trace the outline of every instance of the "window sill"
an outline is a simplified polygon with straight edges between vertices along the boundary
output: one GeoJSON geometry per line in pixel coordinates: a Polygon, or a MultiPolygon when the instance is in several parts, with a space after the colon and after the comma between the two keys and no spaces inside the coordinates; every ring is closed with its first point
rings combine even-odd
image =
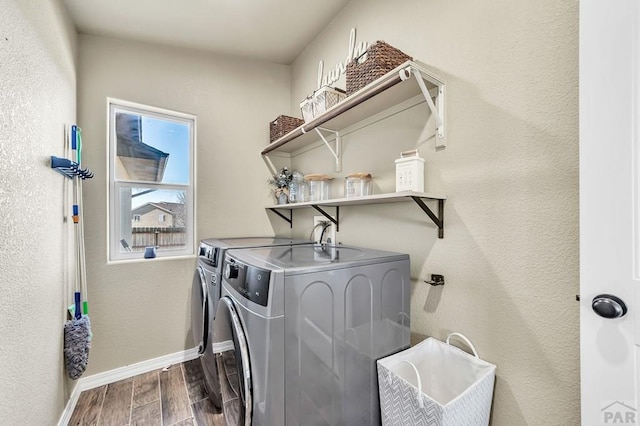
{"type": "Polygon", "coordinates": [[[169,256],[150,258],[149,259],[141,257],[141,258],[122,259],[114,260],[107,260],[107,265],[118,265],[134,263],[145,263],[161,261],[181,260],[190,259],[196,259],[198,255],[194,254],[188,255],[169,256]]]}

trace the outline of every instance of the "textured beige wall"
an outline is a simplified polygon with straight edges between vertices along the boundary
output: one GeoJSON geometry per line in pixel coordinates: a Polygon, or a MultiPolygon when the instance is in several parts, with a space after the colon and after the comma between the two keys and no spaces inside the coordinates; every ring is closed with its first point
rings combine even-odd
{"type": "MultiPolygon", "coordinates": [[[[578,136],[577,131],[578,1],[436,1],[408,0],[401,4],[381,0],[353,0],[293,63],[291,109],[315,88],[318,60],[323,59],[328,70],[346,57],[349,29],[356,26],[358,40],[384,40],[414,56],[447,81],[447,150],[435,153],[433,141],[419,147],[426,162],[426,190],[446,193],[444,239],[440,240],[426,216],[413,204],[341,208],[340,242],[408,252],[411,256],[414,285],[412,296],[412,328],[416,336],[430,335],[443,340],[452,330],[464,333],[475,343],[482,357],[498,366],[492,417],[492,425],[524,425],[579,424],[579,372],[578,305],[574,300],[578,289],[578,136]],[[422,282],[433,273],[445,274],[446,286],[433,288],[422,282]]],[[[427,108],[424,103],[407,112],[345,137],[343,173],[335,174],[328,152],[323,148],[294,158],[293,165],[305,172],[328,172],[337,177],[333,195],[341,195],[344,174],[356,171],[372,171],[377,192],[395,191],[394,162],[400,151],[413,147],[425,121],[427,108]]],[[[295,236],[307,236],[310,230],[312,212],[296,212],[295,236]]]]}
{"type": "Polygon", "coordinates": [[[263,206],[271,201],[266,183],[268,172],[259,154],[268,139],[268,122],[289,107],[290,70],[285,66],[221,57],[205,53],[91,36],[79,36],[78,118],[83,130],[86,163],[90,164],[97,177],[84,186],[88,275],[92,325],[95,335],[88,373],[92,374],[194,347],[190,335],[190,289],[196,258],[177,260],[145,260],[135,263],[107,264],[106,98],[111,97],[197,115],[197,240],[209,237],[245,235],[267,235],[290,230],[278,222],[273,225],[263,206]]]}
{"type": "Polygon", "coordinates": [[[54,424],[62,413],[69,391],[65,377],[63,357],[63,326],[71,289],[67,288],[66,273],[69,227],[63,223],[63,186],[71,182],[50,169],[49,160],[50,155],[64,156],[65,127],[75,122],[76,109],[76,33],[58,1],[0,0],[0,215],[3,219],[0,228],[0,274],[2,281],[0,288],[0,329],[3,337],[0,346],[0,424],[7,425],[23,424],[34,425],[54,424]]]}

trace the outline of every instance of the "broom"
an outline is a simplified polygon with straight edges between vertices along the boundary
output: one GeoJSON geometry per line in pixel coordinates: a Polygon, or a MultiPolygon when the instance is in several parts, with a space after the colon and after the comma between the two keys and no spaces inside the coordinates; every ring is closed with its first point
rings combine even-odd
{"type": "MultiPolygon", "coordinates": [[[[91,331],[89,318],[87,314],[87,305],[85,301],[85,315],[82,314],[80,289],[85,285],[86,277],[84,254],[84,245],[83,228],[81,220],[81,204],[78,204],[78,199],[82,199],[80,177],[77,175],[73,177],[73,211],[74,231],[76,239],[76,266],[73,318],[65,323],[64,330],[64,350],[65,366],[69,377],[74,380],[79,378],[86,369],[90,347],[91,331]]],[[[74,125],[71,132],[72,150],[76,152],[76,160],[80,165],[80,148],[79,129],[74,125]]]]}

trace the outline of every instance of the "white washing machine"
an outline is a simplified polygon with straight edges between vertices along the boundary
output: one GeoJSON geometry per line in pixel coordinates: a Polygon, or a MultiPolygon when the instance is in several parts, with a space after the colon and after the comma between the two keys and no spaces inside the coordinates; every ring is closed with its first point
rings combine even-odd
{"type": "Polygon", "coordinates": [[[220,368],[224,417],[229,425],[379,425],[380,418],[376,366],[376,360],[409,347],[410,339],[410,280],[409,255],[345,246],[300,246],[260,248],[228,251],[225,257],[221,297],[214,323],[211,344],[220,368]]]}
{"type": "Polygon", "coordinates": [[[236,238],[214,238],[201,240],[199,248],[197,264],[193,279],[191,308],[192,326],[192,336],[195,344],[201,356],[201,361],[205,376],[205,381],[210,398],[214,404],[220,406],[220,397],[219,382],[213,353],[208,345],[210,341],[211,325],[214,319],[221,289],[221,278],[222,264],[226,251],[230,249],[267,246],[285,246],[299,244],[313,244],[309,240],[293,240],[288,238],[268,237],[238,237],[236,238]]]}

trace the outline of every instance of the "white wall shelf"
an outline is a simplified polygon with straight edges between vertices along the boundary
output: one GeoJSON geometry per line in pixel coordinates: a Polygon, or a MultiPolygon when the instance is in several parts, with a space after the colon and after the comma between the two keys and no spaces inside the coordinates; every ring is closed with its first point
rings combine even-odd
{"type": "MultiPolygon", "coordinates": [[[[396,107],[421,95],[424,99],[435,122],[436,149],[443,149],[445,145],[445,83],[433,75],[421,65],[413,61],[407,61],[349,96],[314,119],[300,126],[271,143],[262,150],[261,154],[272,174],[276,174],[276,168],[268,156],[272,153],[293,153],[318,142],[322,141],[335,159],[336,173],[342,170],[342,150],[341,131],[375,116],[379,118],[387,114],[392,115],[396,107]],[[323,133],[332,133],[329,141],[323,133]]],[[[293,209],[312,207],[334,223],[339,232],[339,206],[391,203],[413,201],[422,209],[438,228],[438,237],[443,239],[444,201],[447,197],[419,192],[398,192],[400,193],[381,194],[356,198],[344,198],[315,202],[266,206],[268,210],[272,211],[293,226],[293,209]],[[437,215],[426,205],[425,200],[438,200],[438,211],[437,215]],[[325,211],[323,207],[335,207],[335,219],[325,211]],[[288,209],[288,216],[281,212],[288,209]]]]}
{"type": "Polygon", "coordinates": [[[273,212],[293,226],[293,210],[310,207],[315,209],[326,217],[332,222],[336,224],[337,231],[339,231],[339,208],[342,206],[376,204],[395,203],[414,201],[438,228],[438,237],[443,239],[444,221],[444,204],[445,196],[419,192],[406,191],[397,193],[378,194],[362,197],[342,198],[310,202],[283,204],[272,205],[265,208],[273,212]],[[426,205],[425,200],[437,200],[438,204],[438,210],[437,215],[426,205]],[[336,207],[335,219],[323,209],[326,207],[336,207]],[[288,217],[280,211],[288,209],[289,213],[288,217]]]}
{"type": "Polygon", "coordinates": [[[393,70],[359,90],[311,121],[307,122],[271,143],[262,150],[261,155],[265,156],[272,152],[285,152],[290,153],[319,140],[319,136],[315,131],[316,127],[338,131],[388,109],[417,95],[424,95],[431,112],[436,115],[436,139],[445,140],[444,101],[445,83],[434,76],[422,66],[412,61],[407,61],[393,70]],[[412,82],[412,75],[418,83],[412,82]]]}

